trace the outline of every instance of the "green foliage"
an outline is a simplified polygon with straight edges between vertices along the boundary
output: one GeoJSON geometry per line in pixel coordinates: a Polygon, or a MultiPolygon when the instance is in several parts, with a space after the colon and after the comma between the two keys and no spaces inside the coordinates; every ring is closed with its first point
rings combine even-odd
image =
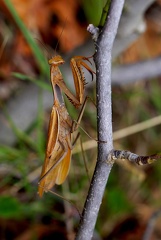
{"type": "Polygon", "coordinates": [[[16,198],[8,196],[1,196],[0,199],[0,217],[7,218],[21,218],[22,216],[22,206],[18,200],[16,198]]]}
{"type": "Polygon", "coordinates": [[[15,159],[19,157],[20,153],[20,152],[17,148],[4,145],[0,145],[0,162],[1,162],[5,161],[3,160],[6,159],[10,162],[11,162],[15,159]]]}
{"type": "Polygon", "coordinates": [[[108,212],[111,216],[122,213],[129,212],[132,208],[132,207],[130,203],[126,196],[126,193],[121,189],[120,188],[115,186],[114,188],[110,189],[109,190],[107,193],[107,198],[108,212]]]}
{"type": "Polygon", "coordinates": [[[43,210],[44,208],[42,204],[44,203],[40,201],[29,203],[31,204],[22,203],[16,198],[15,198],[11,196],[5,195],[0,197],[0,217],[3,218],[9,219],[13,218],[16,219],[20,219],[28,217],[30,218],[36,214],[39,213],[43,213],[43,210]]]}
{"type": "Polygon", "coordinates": [[[107,0],[105,6],[104,6],[100,21],[99,26],[104,26],[108,13],[108,11],[110,6],[111,0],[107,0]]]}
{"type": "Polygon", "coordinates": [[[83,7],[87,18],[89,23],[92,23],[96,26],[98,26],[99,23],[101,18],[103,8],[104,4],[104,0],[99,1],[95,0],[86,1],[84,0],[83,3],[83,7]]]}
{"type": "Polygon", "coordinates": [[[98,0],[92,0],[86,1],[84,0],[83,3],[83,7],[87,18],[89,23],[91,23],[95,25],[96,26],[103,26],[105,22],[108,12],[111,0],[102,0],[96,1],[98,0]]]}

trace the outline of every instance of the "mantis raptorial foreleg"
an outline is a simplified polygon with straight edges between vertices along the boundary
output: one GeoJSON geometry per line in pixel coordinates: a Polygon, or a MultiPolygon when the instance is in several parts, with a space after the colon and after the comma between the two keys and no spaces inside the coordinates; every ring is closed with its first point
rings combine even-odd
{"type": "Polygon", "coordinates": [[[82,69],[82,67],[86,68],[90,73],[92,76],[92,80],[93,78],[93,74],[95,74],[95,72],[91,69],[89,67],[83,60],[90,62],[88,58],[87,57],[77,56],[71,59],[71,63],[70,63],[73,75],[74,83],[75,87],[76,95],[75,95],[69,90],[64,81],[61,73],[58,66],[65,63],[61,56],[58,55],[49,60],[49,63],[51,66],[50,74],[51,78],[51,82],[54,82],[52,83],[59,86],[59,87],[65,94],[71,102],[76,108],[80,107],[83,104],[84,100],[84,91],[85,91],[84,87],[86,83],[82,69]]]}

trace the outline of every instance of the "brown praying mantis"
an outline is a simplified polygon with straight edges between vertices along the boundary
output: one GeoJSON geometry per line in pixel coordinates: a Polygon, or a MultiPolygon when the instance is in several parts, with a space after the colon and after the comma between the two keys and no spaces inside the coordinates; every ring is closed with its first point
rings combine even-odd
{"type": "Polygon", "coordinates": [[[84,75],[83,74],[82,67],[86,68],[92,76],[92,80],[95,72],[83,61],[87,61],[91,63],[87,57],[79,56],[72,58],[70,63],[74,80],[75,90],[75,95],[68,89],[64,81],[61,73],[58,66],[65,63],[61,56],[57,55],[49,60],[49,64],[51,65],[50,72],[50,77],[53,90],[54,99],[54,103],[52,109],[49,123],[48,136],[45,159],[40,178],[38,191],[40,198],[44,192],[49,190],[56,184],[60,185],[64,182],[68,174],[70,166],[71,158],[71,152],[74,145],[79,136],[79,132],[72,144],[72,133],[77,130],[82,117],[86,102],[87,98],[84,98],[85,84],[86,84],[84,75]],[[63,97],[61,91],[63,91],[67,97],[76,108],[82,107],[77,121],[73,121],[70,116],[66,108],[63,97]]]}

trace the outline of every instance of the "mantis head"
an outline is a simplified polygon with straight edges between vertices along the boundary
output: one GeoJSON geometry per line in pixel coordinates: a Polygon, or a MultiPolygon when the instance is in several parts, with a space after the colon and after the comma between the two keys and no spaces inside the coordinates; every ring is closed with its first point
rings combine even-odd
{"type": "Polygon", "coordinates": [[[57,55],[53,57],[47,62],[51,65],[57,65],[57,66],[65,63],[65,62],[61,56],[59,55],[57,55]]]}

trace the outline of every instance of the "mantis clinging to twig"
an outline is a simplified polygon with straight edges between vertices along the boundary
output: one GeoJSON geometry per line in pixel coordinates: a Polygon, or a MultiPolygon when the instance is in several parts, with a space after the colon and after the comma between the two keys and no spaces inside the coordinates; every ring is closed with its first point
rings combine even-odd
{"type": "MultiPolygon", "coordinates": [[[[49,64],[51,65],[50,72],[50,76],[53,90],[54,98],[54,102],[51,113],[49,125],[47,146],[46,151],[45,161],[43,166],[41,175],[39,183],[39,188],[38,190],[39,196],[43,196],[44,191],[48,191],[50,189],[56,184],[62,184],[65,180],[68,174],[69,169],[70,165],[71,155],[71,151],[74,145],[71,140],[72,134],[78,127],[82,117],[83,113],[85,107],[86,99],[84,101],[84,93],[85,79],[82,70],[82,66],[88,70],[92,76],[92,79],[94,73],[91,69],[83,60],[90,62],[88,57],[77,56],[71,59],[71,67],[73,75],[76,94],[75,96],[67,87],[64,81],[61,73],[58,66],[64,63],[64,61],[61,56],[57,55],[49,60],[49,64]],[[64,92],[73,105],[77,108],[82,105],[82,109],[80,113],[76,125],[69,115],[64,102],[61,90],[64,92]]],[[[76,141],[79,135],[78,134],[74,142],[76,141]]]]}

